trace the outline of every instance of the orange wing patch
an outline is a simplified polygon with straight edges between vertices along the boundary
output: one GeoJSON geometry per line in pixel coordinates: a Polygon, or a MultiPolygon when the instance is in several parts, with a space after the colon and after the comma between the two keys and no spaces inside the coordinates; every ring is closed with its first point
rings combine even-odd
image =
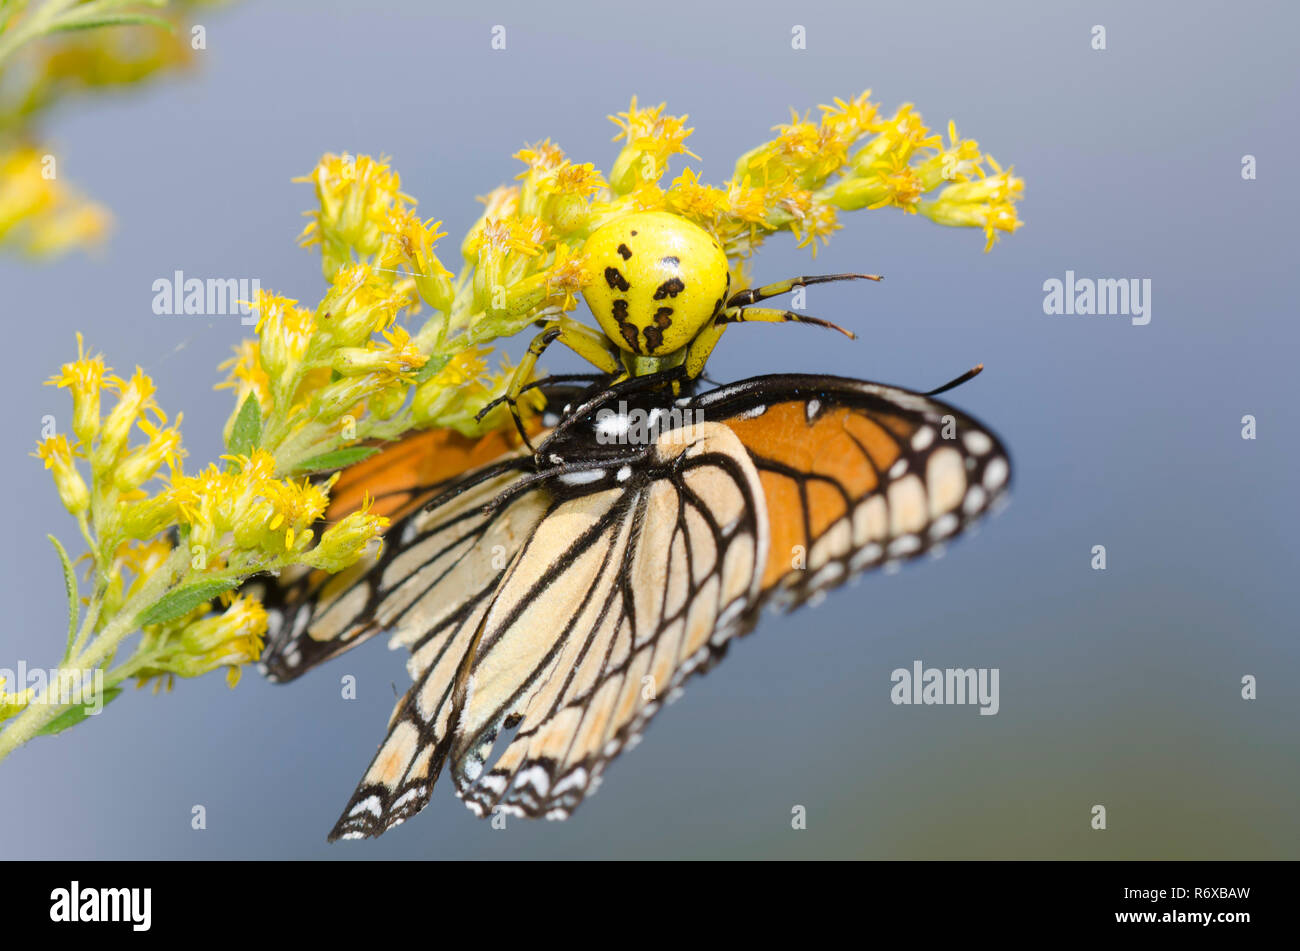
{"type": "Polygon", "coordinates": [[[806,401],[800,400],[773,405],[756,418],[726,420],[750,453],[771,466],[760,466],[760,479],[768,505],[771,545],[762,583],[766,591],[791,570],[796,545],[807,555],[813,543],[832,525],[850,514],[852,504],[878,488],[881,474],[889,469],[900,455],[898,440],[910,426],[902,419],[883,418],[880,423],[848,407],[834,407],[809,421],[806,401]],[[799,474],[799,480],[783,473],[782,468],[799,474]]]}
{"type": "MultiPolygon", "coordinates": [[[[343,470],[331,493],[331,504],[325,515],[326,521],[333,522],[360,508],[367,493],[374,499],[371,511],[397,521],[433,496],[434,488],[476,467],[490,463],[519,446],[518,436],[511,430],[496,430],[477,438],[471,438],[449,429],[435,429],[409,435],[365,460],[343,470]]],[[[541,427],[534,423],[530,437],[541,427]]]]}

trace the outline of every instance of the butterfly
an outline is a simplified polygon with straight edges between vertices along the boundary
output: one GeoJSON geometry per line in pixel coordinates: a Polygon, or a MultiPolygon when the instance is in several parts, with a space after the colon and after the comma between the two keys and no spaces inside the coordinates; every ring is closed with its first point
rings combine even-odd
{"type": "Polygon", "coordinates": [[[266,594],[270,625],[262,669],[272,681],[287,682],[383,631],[408,651],[412,686],[397,703],[382,742],[329,838],[374,837],[423,809],[445,767],[458,794],[473,812],[564,819],[598,785],[607,766],[690,677],[712,668],[735,638],[752,630],[765,605],[793,610],[862,572],[937,551],[998,503],[1010,486],[1010,458],[998,438],[974,419],[933,397],[977,370],[928,395],[881,384],[826,376],[766,375],[680,397],[642,378],[587,390],[553,385],[545,395],[552,412],[534,428],[535,453],[500,430],[475,441],[443,429],[414,434],[343,472],[333,490],[332,520],[373,497],[374,510],[392,518],[382,553],[333,576],[317,572],[282,577],[266,594]]]}

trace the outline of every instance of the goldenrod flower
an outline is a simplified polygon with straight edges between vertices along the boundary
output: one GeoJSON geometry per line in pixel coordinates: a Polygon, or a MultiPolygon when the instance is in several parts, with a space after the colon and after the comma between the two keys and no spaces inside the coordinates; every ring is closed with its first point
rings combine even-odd
{"type": "Polygon", "coordinates": [[[153,382],[138,365],[134,374],[128,381],[115,376],[108,379],[108,386],[118,391],[118,401],[103,424],[98,442],[90,457],[97,471],[103,471],[116,464],[125,446],[132,427],[146,412],[153,412],[162,422],[166,422],[152,397],[156,389],[153,382]]]}
{"type": "Polygon", "coordinates": [[[82,334],[77,332],[78,360],[62,365],[60,374],[50,379],[46,385],[54,385],[60,388],[70,388],[73,401],[73,432],[81,442],[89,444],[98,433],[100,422],[100,398],[104,376],[107,371],[102,355],[86,356],[82,334]]]}
{"type": "Polygon", "coordinates": [[[831,106],[821,105],[817,108],[822,111],[820,126],[846,148],[866,134],[871,130],[878,114],[878,107],[869,101],[870,89],[847,101],[836,97],[831,106]]]}
{"type": "Polygon", "coordinates": [[[440,232],[441,221],[422,222],[412,210],[400,208],[391,211],[383,229],[388,239],[378,259],[377,266],[382,269],[393,269],[401,265],[408,269],[414,280],[414,287],[424,301],[436,310],[445,311],[452,305],[454,294],[451,273],[432,250],[438,239],[445,236],[445,232],[440,232]]]}
{"type": "Polygon", "coordinates": [[[189,678],[203,675],[222,666],[228,666],[227,683],[232,688],[238,683],[241,665],[253,662],[261,655],[267,624],[267,614],[258,600],[237,594],[225,610],[218,614],[206,615],[206,607],[199,610],[204,616],[185,624],[178,630],[162,630],[155,635],[155,642],[148,645],[151,656],[149,664],[138,671],[139,685],[157,677],[163,683],[171,675],[189,678]]]}
{"type": "Polygon", "coordinates": [[[547,139],[541,142],[518,151],[513,157],[525,163],[528,167],[525,171],[518,174],[515,178],[524,179],[544,178],[566,164],[565,154],[561,148],[547,139]]]}
{"type": "Polygon", "coordinates": [[[293,180],[313,182],[319,203],[319,210],[309,214],[312,219],[300,235],[300,243],[306,246],[322,244],[323,270],[327,279],[332,278],[335,271],[353,261],[353,252],[363,256],[373,255],[381,251],[384,225],[396,205],[414,201],[400,191],[400,177],[390,169],[385,158],[377,160],[367,155],[358,156],[326,154],[309,175],[293,180]]]}
{"type": "Polygon", "coordinates": [[[730,202],[728,193],[720,189],[701,184],[694,170],[687,167],[672,183],[666,194],[666,203],[669,210],[704,224],[714,224],[717,219],[730,211],[730,202]]]}
{"type": "Polygon", "coordinates": [[[261,364],[271,378],[284,376],[288,370],[301,362],[317,329],[315,317],[311,310],[296,307],[297,301],[275,295],[260,288],[252,304],[258,315],[256,329],[260,343],[259,352],[261,364]]]}
{"type": "Polygon", "coordinates": [[[173,551],[173,547],[169,539],[161,538],[152,538],[144,542],[123,542],[115,554],[115,560],[119,566],[130,571],[132,575],[132,581],[123,593],[127,599],[135,594],[162,568],[173,551]]]}
{"type": "Polygon", "coordinates": [[[145,445],[130,451],[117,466],[114,475],[114,483],[119,490],[129,492],[137,488],[154,476],[165,461],[174,472],[178,469],[184,452],[180,447],[181,438],[179,428],[182,418],[178,413],[175,424],[171,428],[163,429],[146,419],[139,420],[139,428],[150,438],[145,445]]]}
{"type": "Polygon", "coordinates": [[[368,554],[378,555],[382,549],[382,535],[389,525],[390,519],[370,512],[372,501],[367,495],[360,510],[353,512],[323,532],[319,544],[309,553],[308,562],[315,567],[331,572],[337,572],[349,566],[368,554]]]}
{"type": "Polygon", "coordinates": [[[328,505],[328,492],[320,485],[305,479],[300,483],[285,481],[270,482],[263,491],[268,492],[272,515],[266,527],[273,537],[282,529],[284,551],[304,549],[314,534],[308,527],[323,515],[328,505]]]}
{"type": "Polygon", "coordinates": [[[529,215],[514,218],[485,221],[471,249],[476,260],[472,284],[475,302],[480,310],[488,314],[504,316],[520,313],[540,302],[542,295],[533,295],[526,301],[521,299],[520,288],[515,286],[535,267],[533,260],[541,254],[543,246],[550,238],[549,230],[545,222],[529,215]]]}
{"type": "Polygon", "coordinates": [[[674,116],[662,114],[666,104],[640,109],[637,105],[637,98],[633,95],[628,112],[607,117],[621,129],[612,141],[625,140],[625,145],[615,161],[609,180],[611,189],[617,194],[626,194],[638,184],[657,181],[665,172],[667,159],[676,154],[685,154],[698,159],[684,144],[694,130],[685,126],[687,116],[674,116]]]}
{"type": "Polygon", "coordinates": [[[879,160],[860,176],[843,179],[832,188],[827,196],[829,202],[841,210],[876,209],[892,205],[912,214],[923,191],[922,181],[903,156],[889,154],[879,160]]]}
{"type": "Polygon", "coordinates": [[[75,467],[74,458],[74,451],[65,435],[59,434],[46,439],[38,444],[36,455],[45,463],[45,468],[53,470],[53,478],[61,500],[68,511],[75,516],[86,512],[90,504],[90,495],[88,487],[75,467]]]}
{"type": "Polygon", "coordinates": [[[260,341],[255,338],[242,339],[234,348],[235,355],[219,365],[217,370],[229,370],[227,379],[216,385],[216,389],[235,389],[236,408],[242,406],[248,395],[253,395],[264,415],[272,409],[271,380],[261,362],[260,341]]]}
{"type": "Polygon", "coordinates": [[[568,311],[576,307],[576,296],[592,279],[583,255],[574,251],[566,244],[560,243],[556,248],[553,261],[546,271],[546,294],[548,298],[560,297],[559,307],[563,311],[568,311]]]}
{"type": "Polygon", "coordinates": [[[322,346],[349,347],[361,345],[374,334],[387,328],[395,319],[398,312],[410,302],[408,297],[367,264],[357,264],[343,267],[336,271],[330,289],[315,311],[315,325],[323,333],[322,346]]]}
{"type": "Polygon", "coordinates": [[[331,367],[342,376],[353,376],[365,373],[386,374],[393,378],[408,374],[418,369],[428,361],[428,357],[415,347],[405,328],[397,327],[391,332],[386,332],[382,335],[388,346],[380,347],[348,347],[335,350],[331,359],[331,367]]]}
{"type": "Polygon", "coordinates": [[[463,401],[486,372],[486,355],[490,352],[487,347],[476,346],[462,351],[451,359],[440,371],[416,387],[412,400],[411,412],[416,425],[426,425],[442,419],[444,414],[455,404],[463,401]]]}
{"type": "Polygon", "coordinates": [[[928,192],[945,183],[968,181],[972,178],[983,174],[980,164],[983,160],[977,141],[959,138],[954,122],[950,120],[948,127],[949,145],[916,166],[915,173],[922,192],[928,192]]]}
{"type": "Polygon", "coordinates": [[[88,201],[64,185],[48,171],[48,156],[30,145],[0,154],[0,244],[8,244],[35,256],[56,254],[73,247],[86,246],[99,242],[108,229],[109,215],[103,207],[88,201]]]}
{"type": "Polygon", "coordinates": [[[1012,167],[1004,171],[990,155],[986,159],[995,173],[977,180],[953,184],[942,190],[936,200],[919,204],[917,211],[939,224],[983,228],[986,236],[986,251],[991,250],[999,232],[1012,233],[1022,225],[1017,216],[1014,204],[1020,197],[1023,190],[1023,181],[1012,174],[1012,167]]]}

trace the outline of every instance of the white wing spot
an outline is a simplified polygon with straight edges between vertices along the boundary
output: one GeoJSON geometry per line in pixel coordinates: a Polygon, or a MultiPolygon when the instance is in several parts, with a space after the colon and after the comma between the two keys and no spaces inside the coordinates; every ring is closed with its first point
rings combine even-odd
{"type": "Polygon", "coordinates": [[[891,558],[903,555],[908,555],[914,553],[922,547],[921,539],[917,536],[912,534],[908,534],[895,539],[888,547],[888,553],[891,558]]]}
{"type": "Polygon", "coordinates": [[[549,776],[545,768],[540,765],[535,765],[517,774],[515,781],[516,788],[531,786],[536,792],[539,797],[545,797],[548,791],[550,783],[549,776]]]}
{"type": "Polygon", "coordinates": [[[959,520],[955,514],[950,512],[943,515],[934,522],[931,526],[929,532],[932,539],[936,540],[945,538],[950,535],[958,528],[959,520]]]}
{"type": "Polygon", "coordinates": [[[983,477],[984,487],[990,491],[997,491],[1006,481],[1009,471],[1006,460],[1000,457],[990,461],[986,467],[983,477]]]}
{"type": "Polygon", "coordinates": [[[605,470],[601,469],[589,470],[569,473],[565,473],[559,476],[559,481],[567,485],[576,486],[588,484],[599,480],[605,477],[605,470]]]}
{"type": "Polygon", "coordinates": [[[609,415],[599,416],[595,427],[599,442],[621,442],[629,431],[630,425],[629,417],[625,414],[611,413],[609,415]]]}
{"type": "Polygon", "coordinates": [[[857,571],[879,560],[883,552],[880,545],[873,542],[859,549],[851,558],[850,565],[852,570],[857,571]]]}
{"type": "Polygon", "coordinates": [[[580,788],[586,784],[587,780],[587,772],[584,768],[580,767],[571,772],[557,783],[553,791],[553,796],[559,796],[571,789],[576,788],[580,788]]]}
{"type": "Polygon", "coordinates": [[[396,810],[400,808],[408,802],[419,797],[424,791],[424,787],[414,787],[401,795],[393,804],[393,809],[396,810]]]}
{"type": "Polygon", "coordinates": [[[840,578],[844,573],[844,566],[839,562],[830,562],[821,568],[813,577],[810,582],[811,586],[818,588],[831,583],[840,578]]]}
{"type": "Polygon", "coordinates": [[[967,432],[963,436],[963,441],[968,451],[978,456],[982,456],[990,451],[993,445],[991,438],[984,432],[977,430],[972,430],[967,432]]]}

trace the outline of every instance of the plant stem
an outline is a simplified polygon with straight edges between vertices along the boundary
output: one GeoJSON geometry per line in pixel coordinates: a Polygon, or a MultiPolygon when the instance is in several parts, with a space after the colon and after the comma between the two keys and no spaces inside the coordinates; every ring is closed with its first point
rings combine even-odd
{"type": "Polygon", "coordinates": [[[4,65],[5,60],[25,43],[42,35],[51,23],[65,10],[75,4],[78,0],[49,0],[35,10],[25,15],[13,29],[0,36],[0,68],[4,65]]]}
{"type": "MultiPolygon", "coordinates": [[[[71,659],[59,666],[59,678],[52,683],[61,683],[62,671],[82,672],[96,669],[114,652],[121,641],[136,630],[136,620],[142,610],[158,600],[178,575],[183,574],[189,556],[184,548],[177,547],[169,558],[122,607],[104,629],[71,659]]],[[[61,713],[73,706],[82,704],[38,702],[25,707],[0,733],[0,762],[10,753],[36,736],[39,730],[61,713]]],[[[98,598],[95,598],[77,641],[89,632],[98,614],[98,598]]]]}

